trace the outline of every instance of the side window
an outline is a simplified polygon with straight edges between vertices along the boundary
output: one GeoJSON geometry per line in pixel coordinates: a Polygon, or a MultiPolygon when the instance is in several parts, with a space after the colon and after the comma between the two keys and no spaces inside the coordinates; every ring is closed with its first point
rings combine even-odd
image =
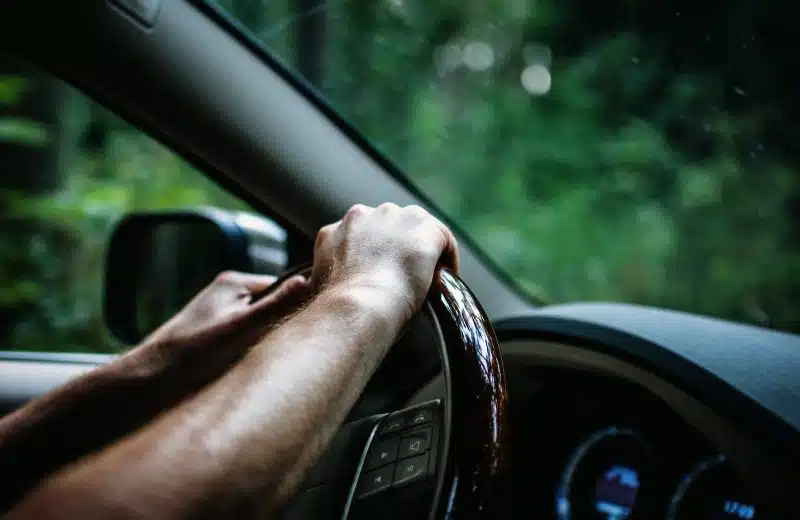
{"type": "Polygon", "coordinates": [[[0,56],[0,259],[0,350],[87,352],[115,352],[122,347],[107,332],[102,315],[102,298],[105,246],[114,223],[126,212],[210,205],[231,209],[245,209],[244,204],[225,192],[169,150],[61,82],[42,73],[10,63],[0,56]]]}

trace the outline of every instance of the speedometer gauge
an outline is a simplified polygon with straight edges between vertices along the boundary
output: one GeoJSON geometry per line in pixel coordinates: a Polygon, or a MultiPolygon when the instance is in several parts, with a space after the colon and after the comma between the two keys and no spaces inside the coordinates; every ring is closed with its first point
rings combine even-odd
{"type": "Polygon", "coordinates": [[[720,455],[702,462],[685,476],[671,501],[667,520],[753,520],[762,517],[757,515],[757,508],[732,468],[724,456],[720,455]]]}
{"type": "Polygon", "coordinates": [[[559,520],[621,520],[637,518],[646,509],[655,463],[650,446],[632,429],[610,427],[594,433],[577,447],[564,470],[556,496],[556,510],[559,520]]]}

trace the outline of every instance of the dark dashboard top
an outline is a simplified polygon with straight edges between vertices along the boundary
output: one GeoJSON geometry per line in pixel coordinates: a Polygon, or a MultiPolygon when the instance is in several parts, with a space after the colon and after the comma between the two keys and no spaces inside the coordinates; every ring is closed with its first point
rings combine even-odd
{"type": "Polygon", "coordinates": [[[576,340],[614,357],[631,361],[651,371],[715,409],[722,410],[753,429],[753,433],[797,446],[800,436],[800,337],[784,333],[684,313],[624,304],[584,303],[543,308],[526,316],[499,320],[495,325],[499,338],[506,339],[523,336],[535,331],[538,336],[576,340]]]}

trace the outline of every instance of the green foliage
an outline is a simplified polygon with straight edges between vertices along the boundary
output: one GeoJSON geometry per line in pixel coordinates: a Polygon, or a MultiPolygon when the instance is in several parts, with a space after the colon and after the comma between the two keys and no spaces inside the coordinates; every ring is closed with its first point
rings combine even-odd
{"type": "Polygon", "coordinates": [[[43,146],[47,144],[48,138],[46,130],[40,125],[27,119],[8,117],[0,118],[0,142],[5,142],[14,143],[19,145],[38,146],[43,146]]]}
{"type": "MultiPolygon", "coordinates": [[[[50,193],[34,194],[18,191],[4,191],[0,197],[6,212],[4,229],[0,233],[0,307],[14,317],[14,326],[2,346],[6,349],[113,352],[120,347],[107,333],[101,313],[105,247],[114,223],[128,212],[209,205],[245,210],[243,204],[200,175],[173,153],[119,120],[109,118],[105,145],[97,151],[75,150],[62,172],[60,188],[50,193]]],[[[76,117],[89,111],[89,101],[73,92],[67,100],[63,111],[76,117]]]]}
{"type": "MultiPolygon", "coordinates": [[[[487,2],[485,9],[437,3],[439,9],[414,11],[412,2],[397,2],[408,7],[403,25],[382,21],[378,13],[365,29],[350,28],[350,34],[364,35],[356,46],[361,59],[347,63],[328,84],[333,103],[383,150],[400,163],[411,178],[526,290],[553,303],[581,300],[625,301],[685,310],[800,332],[793,296],[800,290],[800,281],[790,276],[800,265],[792,236],[797,227],[787,209],[799,186],[795,170],[775,154],[765,153],[766,115],[762,106],[735,110],[725,99],[731,80],[720,70],[672,73],[668,48],[685,44],[678,33],[669,43],[641,32],[591,33],[589,24],[581,37],[590,43],[553,57],[557,49],[536,43],[536,37],[560,41],[576,23],[556,2],[536,2],[534,15],[518,17],[513,3],[487,2]],[[476,41],[495,50],[493,67],[472,71],[463,65],[442,71],[441,53],[460,49],[462,58],[476,41]],[[520,87],[520,70],[537,63],[552,74],[552,87],[543,95],[533,95],[520,87]],[[435,17],[461,17],[443,36],[435,17]],[[351,77],[362,78],[354,100],[351,77]]],[[[354,0],[340,6],[343,13],[359,4],[354,0]]]]}
{"type": "Polygon", "coordinates": [[[0,106],[12,106],[18,103],[19,100],[25,91],[27,83],[25,78],[17,75],[0,75],[0,106]]]}
{"type": "MultiPolygon", "coordinates": [[[[798,222],[789,209],[800,192],[793,128],[782,125],[783,114],[796,104],[794,93],[781,96],[780,49],[763,50],[756,80],[777,85],[763,103],[741,88],[739,72],[751,62],[706,43],[736,37],[736,21],[723,4],[690,16],[693,3],[679,1],[685,20],[697,19],[696,24],[676,27],[660,19],[656,7],[635,2],[595,3],[570,0],[455,2],[337,0],[306,12],[297,12],[298,1],[225,0],[221,3],[286,64],[296,64],[297,22],[313,15],[326,17],[325,76],[320,87],[338,109],[388,155],[528,293],[552,303],[586,300],[624,301],[689,311],[800,332],[795,298],[800,292],[800,257],[796,240],[798,222]]],[[[57,153],[62,177],[58,189],[46,194],[7,192],[0,197],[16,232],[4,231],[0,244],[0,317],[14,321],[3,348],[110,351],[118,347],[106,335],[100,314],[104,246],[113,223],[127,211],[211,204],[238,208],[239,204],[159,145],[72,92],[62,108],[63,129],[49,127],[25,117],[0,115],[0,142],[57,153]]],[[[15,106],[33,90],[25,78],[0,76],[0,108],[15,106]]]]}
{"type": "MultiPolygon", "coordinates": [[[[0,143],[6,143],[24,146],[42,146],[48,143],[47,131],[41,125],[28,119],[6,115],[0,117],[0,143]]],[[[0,109],[16,106],[28,86],[25,78],[19,76],[0,75],[0,109]]]]}

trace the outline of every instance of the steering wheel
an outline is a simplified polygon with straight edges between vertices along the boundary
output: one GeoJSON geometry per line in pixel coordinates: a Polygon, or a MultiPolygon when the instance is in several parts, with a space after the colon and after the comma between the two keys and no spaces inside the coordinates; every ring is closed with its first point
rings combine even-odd
{"type": "MultiPolygon", "coordinates": [[[[507,464],[508,436],[507,425],[508,395],[504,370],[498,343],[489,319],[470,289],[449,269],[440,266],[436,271],[422,312],[432,325],[436,335],[445,385],[445,400],[436,403],[437,409],[416,408],[403,413],[415,412],[424,421],[442,421],[432,429],[436,433],[430,441],[428,471],[436,476],[430,518],[454,520],[498,518],[502,516],[503,498],[501,492],[507,464]]],[[[367,458],[381,434],[400,427],[394,419],[402,417],[396,413],[384,416],[374,427],[365,448],[341,518],[348,520],[357,502],[357,494],[367,470],[367,458]]],[[[304,265],[284,274],[281,280],[296,274],[310,275],[310,266],[304,265]]],[[[371,471],[377,475],[382,478],[380,471],[371,471]]]]}

